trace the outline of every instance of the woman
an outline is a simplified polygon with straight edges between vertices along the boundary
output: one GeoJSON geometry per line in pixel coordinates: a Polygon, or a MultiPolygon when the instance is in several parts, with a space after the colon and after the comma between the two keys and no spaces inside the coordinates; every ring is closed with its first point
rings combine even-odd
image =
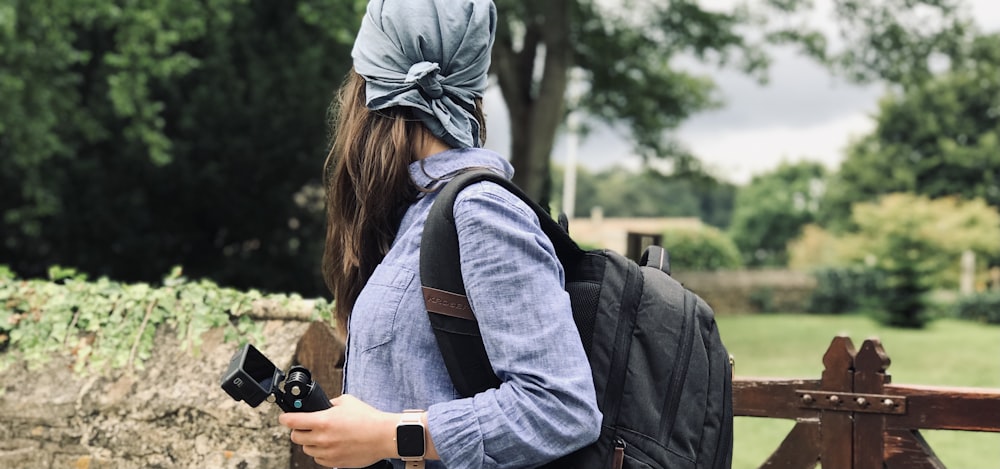
{"type": "Polygon", "coordinates": [[[419,288],[419,244],[425,218],[440,186],[465,168],[490,168],[510,177],[513,169],[505,159],[480,147],[485,128],[481,108],[497,18],[492,0],[371,0],[353,49],[354,66],[339,94],[333,146],[327,161],[328,227],[323,274],[335,298],[339,330],[348,332],[344,392],[328,410],[308,414],[286,413],[279,422],[292,429],[291,439],[323,466],[360,468],[388,458],[398,467],[421,467],[438,468],[536,467],[597,440],[601,422],[589,365],[574,324],[560,264],[534,213],[515,196],[490,182],[476,183],[460,193],[455,205],[463,277],[492,365],[502,385],[469,398],[458,398],[435,340],[419,288]]]}

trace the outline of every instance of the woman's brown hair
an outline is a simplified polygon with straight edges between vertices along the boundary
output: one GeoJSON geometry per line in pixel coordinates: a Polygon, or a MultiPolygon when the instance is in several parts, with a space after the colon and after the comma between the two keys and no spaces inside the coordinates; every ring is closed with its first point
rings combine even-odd
{"type": "MultiPolygon", "coordinates": [[[[392,244],[406,209],[423,189],[415,186],[409,174],[409,164],[419,158],[418,151],[429,134],[421,122],[405,106],[372,111],[366,107],[365,80],[351,69],[333,105],[333,141],[324,166],[324,183],[326,191],[327,230],[322,266],[324,279],[335,300],[335,317],[339,334],[345,335],[347,322],[359,293],[392,244]]],[[[485,125],[480,103],[478,99],[474,114],[483,130],[485,125]]]]}

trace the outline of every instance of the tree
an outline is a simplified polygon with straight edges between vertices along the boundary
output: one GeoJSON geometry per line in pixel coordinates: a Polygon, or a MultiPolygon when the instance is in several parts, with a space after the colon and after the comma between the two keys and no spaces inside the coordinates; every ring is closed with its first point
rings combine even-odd
{"type": "MultiPolygon", "coordinates": [[[[716,104],[711,94],[712,86],[709,79],[675,70],[669,64],[670,58],[688,49],[703,55],[715,51],[728,56],[733,49],[746,48],[743,39],[732,31],[738,19],[735,15],[709,12],[688,1],[656,2],[625,2],[630,13],[635,13],[634,6],[650,13],[640,21],[588,0],[554,0],[542,2],[523,2],[515,0],[497,0],[501,15],[493,57],[493,70],[510,113],[511,129],[511,159],[517,169],[516,182],[535,198],[547,201],[549,186],[549,161],[554,138],[565,113],[564,98],[571,69],[577,67],[585,72],[583,80],[591,85],[580,106],[593,115],[611,118],[629,128],[637,138],[640,148],[667,151],[661,131],[674,127],[692,113],[716,104]]],[[[756,70],[761,66],[757,56],[746,68],[756,70]]]]}
{"type": "MultiPolygon", "coordinates": [[[[602,208],[604,215],[610,217],[628,217],[699,216],[699,199],[681,184],[664,183],[649,171],[637,173],[619,167],[615,167],[601,172],[595,190],[595,203],[602,208]]],[[[579,207],[587,212],[590,207],[579,207]]]]}
{"type": "Polygon", "coordinates": [[[737,188],[734,184],[723,181],[703,170],[697,160],[690,159],[687,163],[675,165],[669,174],[657,169],[650,169],[645,172],[645,180],[649,182],[649,190],[659,194],[658,202],[664,216],[696,216],[707,224],[720,229],[726,229],[731,223],[737,188]],[[696,201],[696,209],[692,212],[682,211],[691,197],[696,201]],[[663,189],[656,189],[662,185],[663,189]]]}
{"type": "Polygon", "coordinates": [[[981,254],[994,255],[1000,250],[1000,212],[978,199],[965,201],[953,197],[933,199],[911,194],[890,194],[882,197],[877,203],[858,203],[851,213],[858,232],[845,236],[843,241],[854,248],[853,260],[859,264],[866,264],[879,273],[882,283],[877,299],[880,311],[887,315],[879,318],[891,325],[905,327],[923,327],[927,320],[925,294],[935,287],[953,286],[958,276],[958,259],[965,249],[981,254]]]}
{"type": "Polygon", "coordinates": [[[547,203],[550,177],[549,162],[553,141],[566,109],[564,100],[571,70],[578,70],[589,87],[577,107],[595,118],[611,122],[630,133],[640,156],[670,158],[682,174],[695,158],[667,134],[694,113],[720,104],[710,79],[680,66],[679,58],[693,58],[702,63],[735,66],[762,79],[768,63],[765,44],[789,44],[857,81],[885,80],[889,82],[918,81],[929,74],[932,61],[941,56],[958,57],[970,29],[959,0],[833,0],[839,41],[828,40],[823,31],[801,20],[815,7],[810,0],[762,0],[751,10],[740,6],[728,11],[713,10],[696,0],[623,0],[613,3],[590,0],[548,0],[541,2],[496,0],[500,15],[492,68],[510,113],[512,139],[510,155],[517,172],[515,181],[533,197],[547,203]]]}
{"type": "Polygon", "coordinates": [[[797,164],[784,163],[771,172],[754,177],[749,184],[738,190],[729,233],[743,255],[745,262],[748,266],[786,266],[788,259],[787,244],[801,234],[803,227],[816,220],[819,204],[825,188],[826,169],[817,162],[802,162],[797,164]]]}
{"type": "Polygon", "coordinates": [[[840,229],[849,228],[849,216],[852,205],[891,192],[911,192],[931,197],[958,196],[968,199],[979,197],[994,207],[1000,207],[1000,82],[1000,35],[977,37],[963,59],[954,62],[948,72],[887,95],[881,102],[875,130],[852,145],[823,203],[823,224],[840,229]]]}
{"type": "MultiPolygon", "coordinates": [[[[881,313],[879,318],[894,325],[909,327],[921,327],[927,322],[925,293],[935,289],[956,289],[960,275],[960,257],[965,250],[972,251],[980,259],[1000,254],[1000,212],[980,199],[965,200],[955,197],[931,198],[906,192],[881,195],[877,200],[855,204],[851,212],[853,231],[839,234],[824,230],[815,225],[806,226],[802,237],[790,243],[791,263],[798,268],[815,270],[825,275],[844,275],[847,286],[856,289],[837,296],[868,297],[881,313]],[[855,282],[868,283],[874,278],[878,288],[870,296],[865,293],[872,289],[855,282]]],[[[979,262],[980,273],[986,270],[986,262],[979,262]]]]}
{"type": "MultiPolygon", "coordinates": [[[[5,179],[3,199],[5,232],[38,236],[43,219],[62,213],[61,200],[51,177],[75,157],[77,146],[109,139],[112,134],[129,134],[118,144],[142,152],[142,158],[160,165],[169,161],[169,143],[163,134],[162,104],[150,96],[151,85],[190,72],[198,62],[187,53],[174,50],[175,45],[200,38],[207,27],[225,27],[229,20],[207,14],[212,11],[230,9],[233,0],[214,0],[201,7],[187,2],[150,4],[123,9],[108,1],[25,0],[4,3],[0,15],[0,91],[5,98],[0,103],[0,170],[5,179]]],[[[14,242],[8,237],[4,243],[9,249],[14,242]]]]}
{"type": "MultiPolygon", "coordinates": [[[[696,217],[713,226],[724,227],[729,224],[736,187],[705,175],[699,179],[662,174],[649,168],[638,172],[616,166],[594,173],[582,168],[577,171],[577,197],[574,217],[589,217],[593,208],[600,207],[605,217],[696,217]]],[[[557,171],[554,175],[555,207],[561,207],[562,182],[562,171],[557,171]]]]}
{"type": "MultiPolygon", "coordinates": [[[[314,206],[328,131],[325,121],[329,99],[349,66],[349,52],[365,0],[152,0],[138,3],[109,0],[10,0],[0,4],[0,242],[0,263],[10,263],[21,276],[41,275],[53,263],[71,265],[93,276],[104,275],[127,281],[159,279],[172,265],[183,264],[189,276],[211,276],[222,284],[315,294],[322,291],[315,272],[323,226],[314,206]]],[[[693,113],[718,104],[709,79],[678,66],[680,56],[760,74],[767,62],[762,46],[769,42],[795,43],[822,60],[833,64],[839,53],[828,51],[820,35],[803,27],[781,29],[759,19],[801,13],[808,0],[766,0],[760,10],[714,11],[693,0],[650,1],[624,0],[624,9],[596,0],[548,0],[544,2],[496,1],[501,12],[493,70],[512,115],[512,155],[522,186],[538,199],[547,194],[549,153],[565,109],[563,98],[571,70],[580,69],[589,87],[578,108],[629,131],[642,155],[671,157],[675,177],[698,173],[697,161],[666,133],[693,113]]],[[[917,44],[944,28],[915,28],[887,15],[872,30],[920,31],[902,38],[917,44]]],[[[948,0],[883,0],[871,3],[889,12],[902,6],[937,5],[946,19],[948,0]]],[[[846,44],[848,49],[881,50],[894,44],[877,40],[869,45],[846,44]]],[[[925,48],[907,48],[924,54],[942,49],[936,42],[925,48]]],[[[855,60],[861,71],[886,67],[855,60]]],[[[724,207],[725,196],[708,205],[724,207]]]]}
{"type": "Polygon", "coordinates": [[[9,263],[23,276],[41,276],[51,264],[69,265],[88,273],[132,281],[160,279],[174,265],[183,265],[189,277],[211,277],[225,285],[318,295],[324,291],[317,269],[324,223],[314,202],[323,205],[319,181],[329,130],[326,119],[330,98],[349,67],[349,51],[363,2],[352,0],[301,0],[287,3],[262,0],[164,0],[124,3],[105,0],[23,0],[0,6],[0,135],[0,234],[0,263],[9,263]]]}

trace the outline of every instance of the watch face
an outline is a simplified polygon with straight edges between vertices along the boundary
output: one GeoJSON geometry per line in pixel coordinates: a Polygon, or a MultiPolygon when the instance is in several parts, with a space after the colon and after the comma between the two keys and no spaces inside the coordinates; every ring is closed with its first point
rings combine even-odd
{"type": "Polygon", "coordinates": [[[403,424],[396,427],[397,450],[401,458],[407,458],[422,457],[425,451],[424,432],[423,426],[416,424],[403,424]]]}

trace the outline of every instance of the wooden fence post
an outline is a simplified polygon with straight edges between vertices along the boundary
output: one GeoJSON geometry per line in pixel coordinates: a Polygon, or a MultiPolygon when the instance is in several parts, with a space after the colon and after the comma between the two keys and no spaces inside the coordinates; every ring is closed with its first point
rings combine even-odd
{"type": "Polygon", "coordinates": [[[820,425],[822,446],[821,461],[822,469],[844,469],[853,467],[853,429],[852,414],[838,410],[847,404],[839,393],[852,393],[854,384],[854,358],[856,353],[852,342],[849,337],[838,336],[832,342],[823,358],[825,368],[822,373],[820,390],[832,394],[817,398],[827,399],[830,406],[829,410],[824,409],[820,413],[820,425]]]}
{"type": "Polygon", "coordinates": [[[945,469],[944,465],[920,434],[920,429],[956,430],[978,432],[1000,432],[1000,389],[968,388],[892,384],[887,370],[891,361],[877,338],[866,340],[858,353],[848,337],[835,337],[823,357],[824,369],[821,379],[738,378],[733,381],[734,416],[794,419],[796,424],[777,449],[760,467],[772,469],[813,469],[819,461],[825,469],[945,469]]]}
{"type": "MultiPolygon", "coordinates": [[[[887,402],[870,402],[871,397],[857,396],[850,404],[859,410],[854,415],[854,469],[883,469],[884,449],[885,414],[864,412],[871,409],[878,409],[887,406],[887,402]]],[[[884,391],[884,385],[889,383],[891,378],[885,371],[890,364],[890,360],[878,339],[868,339],[863,344],[854,361],[855,370],[854,377],[854,393],[882,395],[884,391]]]]}

